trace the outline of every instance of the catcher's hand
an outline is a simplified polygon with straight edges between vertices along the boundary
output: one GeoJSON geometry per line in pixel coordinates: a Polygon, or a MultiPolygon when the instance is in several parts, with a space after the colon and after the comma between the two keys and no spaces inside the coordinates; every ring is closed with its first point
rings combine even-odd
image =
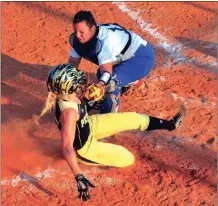
{"type": "Polygon", "coordinates": [[[79,192],[78,197],[80,198],[84,201],[88,201],[86,200],[90,199],[89,187],[90,187],[94,188],[95,186],[86,178],[85,178],[83,174],[79,174],[75,176],[76,182],[77,180],[77,184],[78,194],[79,192]]]}
{"type": "Polygon", "coordinates": [[[105,86],[99,83],[97,84],[95,84],[94,83],[90,85],[86,90],[85,95],[86,99],[94,101],[97,101],[95,102],[102,100],[105,94],[105,86]]]}

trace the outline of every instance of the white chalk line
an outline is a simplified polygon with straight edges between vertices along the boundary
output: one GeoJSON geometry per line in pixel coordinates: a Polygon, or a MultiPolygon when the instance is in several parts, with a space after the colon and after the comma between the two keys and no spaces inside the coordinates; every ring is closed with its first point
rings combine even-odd
{"type": "MultiPolygon", "coordinates": [[[[1,183],[2,186],[8,186],[15,187],[19,185],[19,183],[24,182],[28,182],[33,184],[40,180],[48,178],[52,176],[53,174],[58,173],[58,171],[51,168],[50,168],[40,172],[39,172],[32,176],[24,172],[22,172],[14,178],[7,180],[2,180],[1,183]]],[[[104,177],[100,179],[97,184],[95,182],[95,185],[102,185],[102,184],[111,186],[116,184],[117,183],[122,181],[118,179],[110,177],[104,177]]],[[[99,169],[94,167],[92,168],[91,166],[90,170],[84,170],[83,173],[86,177],[86,175],[88,176],[92,173],[96,173],[99,169]]],[[[64,172],[60,173],[62,174],[66,173],[64,172]]],[[[91,179],[93,179],[92,177],[91,179]]]]}
{"type": "Polygon", "coordinates": [[[13,187],[17,186],[20,182],[27,182],[27,181],[32,183],[37,181],[38,180],[50,177],[56,170],[52,169],[48,169],[46,170],[45,170],[41,172],[37,173],[33,176],[31,176],[23,172],[22,172],[14,178],[9,180],[3,180],[1,181],[1,185],[8,185],[13,187]]]}
{"type": "Polygon", "coordinates": [[[153,28],[153,24],[146,23],[140,15],[140,11],[133,11],[129,8],[127,6],[124,2],[111,2],[116,5],[117,5],[120,10],[128,15],[133,20],[135,20],[143,32],[146,32],[159,41],[159,43],[157,47],[163,48],[173,60],[174,65],[175,64],[180,63],[191,63],[196,64],[202,66],[207,66],[209,70],[214,72],[217,71],[217,62],[213,62],[203,63],[199,61],[197,57],[189,58],[185,56],[182,55],[183,50],[184,52],[183,46],[182,44],[176,43],[169,43],[171,42],[175,42],[174,38],[171,41],[156,30],[158,29],[153,28]]]}

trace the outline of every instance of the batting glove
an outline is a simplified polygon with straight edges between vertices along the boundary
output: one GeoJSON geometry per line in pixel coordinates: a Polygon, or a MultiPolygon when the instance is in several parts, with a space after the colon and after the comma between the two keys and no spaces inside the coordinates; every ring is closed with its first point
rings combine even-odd
{"type": "Polygon", "coordinates": [[[75,176],[76,182],[77,180],[77,185],[78,193],[79,193],[78,197],[84,201],[88,201],[86,200],[90,199],[89,186],[93,188],[95,187],[89,180],[85,178],[83,174],[79,174],[75,176]]]}

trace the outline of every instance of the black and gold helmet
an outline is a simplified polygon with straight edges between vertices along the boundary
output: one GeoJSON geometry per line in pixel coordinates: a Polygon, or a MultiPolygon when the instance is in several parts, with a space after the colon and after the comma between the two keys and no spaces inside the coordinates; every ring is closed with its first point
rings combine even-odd
{"type": "Polygon", "coordinates": [[[80,84],[86,84],[85,72],[84,74],[84,72],[77,69],[70,64],[60,64],[53,68],[49,73],[47,83],[48,90],[54,93],[57,92],[58,94],[62,94],[65,95],[70,94],[76,91],[76,90],[80,84]]]}

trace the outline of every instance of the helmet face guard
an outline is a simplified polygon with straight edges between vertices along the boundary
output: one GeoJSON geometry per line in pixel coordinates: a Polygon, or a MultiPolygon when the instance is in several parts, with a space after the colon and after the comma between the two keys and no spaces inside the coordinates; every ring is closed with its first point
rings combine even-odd
{"type": "Polygon", "coordinates": [[[85,85],[86,83],[85,73],[84,72],[77,69],[70,64],[60,64],[53,68],[49,73],[47,83],[48,90],[54,93],[56,93],[66,95],[75,92],[79,85],[85,85]]]}

